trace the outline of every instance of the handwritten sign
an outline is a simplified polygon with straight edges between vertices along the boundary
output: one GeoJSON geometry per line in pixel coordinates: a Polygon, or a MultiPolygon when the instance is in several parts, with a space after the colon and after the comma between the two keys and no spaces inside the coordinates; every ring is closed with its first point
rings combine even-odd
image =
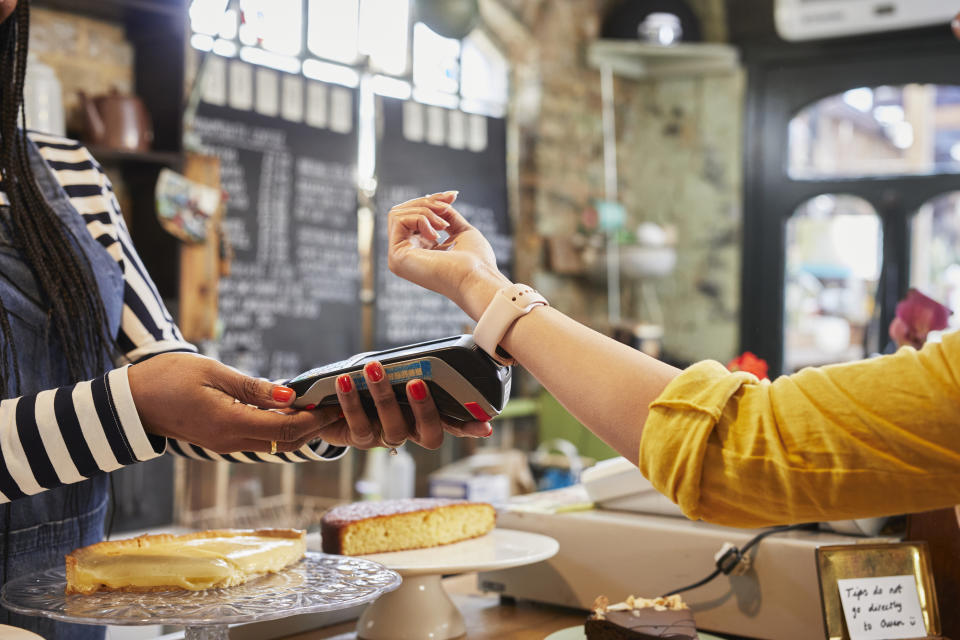
{"type": "Polygon", "coordinates": [[[847,625],[851,640],[884,640],[924,638],[927,634],[914,575],[840,579],[837,582],[847,625]]]}

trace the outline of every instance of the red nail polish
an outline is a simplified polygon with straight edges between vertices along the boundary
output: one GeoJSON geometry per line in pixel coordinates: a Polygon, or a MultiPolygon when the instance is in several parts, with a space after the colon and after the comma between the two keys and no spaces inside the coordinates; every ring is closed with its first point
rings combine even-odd
{"type": "Polygon", "coordinates": [[[417,401],[421,401],[425,400],[427,393],[427,389],[423,380],[416,379],[410,384],[408,388],[409,393],[413,400],[417,401]]]}
{"type": "Polygon", "coordinates": [[[382,367],[379,363],[373,362],[365,365],[364,370],[368,378],[373,382],[378,382],[382,380],[384,376],[384,372],[382,367]]]}
{"type": "Polygon", "coordinates": [[[313,410],[316,406],[316,404],[312,403],[307,405],[303,408],[306,410],[313,410]]]}
{"type": "Polygon", "coordinates": [[[337,419],[341,419],[345,418],[345,415],[341,408],[337,417],[337,419]]]}
{"type": "Polygon", "coordinates": [[[349,375],[344,374],[338,377],[337,382],[341,392],[346,394],[352,391],[353,387],[352,380],[349,375]]]}
{"type": "Polygon", "coordinates": [[[275,386],[272,390],[271,394],[273,401],[284,403],[289,402],[294,396],[294,390],[290,388],[282,386],[275,386]]]}
{"type": "Polygon", "coordinates": [[[493,430],[492,426],[488,426],[488,431],[486,435],[482,437],[489,437],[492,435],[493,431],[493,430]]]}

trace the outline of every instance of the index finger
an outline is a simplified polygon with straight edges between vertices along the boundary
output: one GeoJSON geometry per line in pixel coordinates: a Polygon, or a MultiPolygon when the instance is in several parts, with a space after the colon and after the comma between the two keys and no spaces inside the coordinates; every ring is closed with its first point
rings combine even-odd
{"type": "Polygon", "coordinates": [[[419,205],[428,204],[429,202],[438,200],[446,202],[449,204],[455,201],[459,192],[455,190],[449,190],[451,191],[439,192],[417,197],[395,205],[395,207],[403,207],[413,205],[419,205]]]}

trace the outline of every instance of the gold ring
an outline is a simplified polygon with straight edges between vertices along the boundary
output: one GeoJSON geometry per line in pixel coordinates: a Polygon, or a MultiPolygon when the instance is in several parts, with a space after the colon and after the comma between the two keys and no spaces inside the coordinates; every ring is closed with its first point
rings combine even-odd
{"type": "Polygon", "coordinates": [[[270,454],[276,454],[277,452],[277,441],[271,441],[270,444],[271,446],[270,450],[270,454]]]}

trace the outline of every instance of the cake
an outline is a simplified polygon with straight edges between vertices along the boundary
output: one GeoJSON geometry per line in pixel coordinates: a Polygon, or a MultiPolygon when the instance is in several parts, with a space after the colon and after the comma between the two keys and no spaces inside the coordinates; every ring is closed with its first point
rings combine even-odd
{"type": "Polygon", "coordinates": [[[322,550],[330,554],[358,555],[433,547],[482,536],[492,530],[495,524],[495,511],[490,504],[457,500],[430,498],[410,499],[352,503],[335,507],[327,512],[321,520],[322,550]]]}
{"type": "Polygon", "coordinates": [[[237,530],[236,529],[205,531],[181,535],[163,534],[102,542],[78,549],[66,556],[66,594],[88,594],[100,591],[148,592],[174,590],[196,590],[236,586],[260,575],[276,572],[300,560],[306,549],[305,531],[287,529],[237,530]]]}
{"type": "Polygon", "coordinates": [[[600,596],[596,601],[592,612],[585,625],[586,640],[650,640],[654,639],[687,640],[696,640],[698,637],[692,613],[677,595],[664,598],[648,599],[628,597],[626,601],[611,605],[606,597],[600,596]]]}

